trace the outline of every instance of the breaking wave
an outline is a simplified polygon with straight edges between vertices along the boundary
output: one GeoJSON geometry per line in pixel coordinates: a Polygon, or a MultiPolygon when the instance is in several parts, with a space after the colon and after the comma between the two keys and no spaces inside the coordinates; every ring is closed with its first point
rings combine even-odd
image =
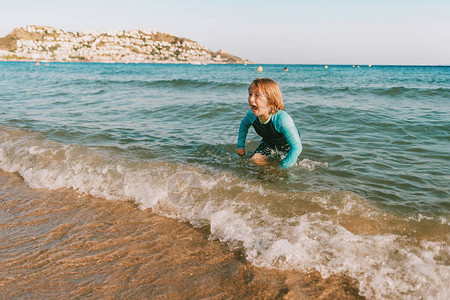
{"type": "MultiPolygon", "coordinates": [[[[137,159],[122,155],[112,147],[106,149],[85,147],[77,144],[63,144],[48,140],[38,134],[0,126],[0,168],[7,172],[18,172],[30,187],[51,189],[70,188],[80,193],[117,201],[133,201],[142,209],[150,209],[155,213],[191,223],[195,227],[209,226],[212,239],[227,243],[230,247],[244,249],[247,259],[257,266],[282,269],[317,270],[325,277],[335,273],[344,273],[359,280],[361,293],[370,298],[411,298],[446,299],[450,297],[448,283],[450,279],[450,250],[445,237],[439,240],[421,239],[405,234],[401,234],[402,230],[414,232],[410,220],[403,220],[372,207],[364,199],[349,191],[289,192],[280,193],[263,182],[240,178],[233,173],[224,171],[216,173],[186,164],[137,159]]],[[[306,171],[318,168],[328,168],[327,164],[304,160],[299,163],[306,171]]],[[[425,219],[414,222],[430,222],[448,232],[448,221],[442,219],[440,223],[425,219]]]]}

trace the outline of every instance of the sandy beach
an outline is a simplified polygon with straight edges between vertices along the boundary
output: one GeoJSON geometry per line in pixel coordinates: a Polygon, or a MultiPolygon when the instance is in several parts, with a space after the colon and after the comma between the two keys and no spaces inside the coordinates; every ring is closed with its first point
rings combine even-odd
{"type": "Polygon", "coordinates": [[[254,267],[247,263],[239,250],[232,251],[224,244],[210,240],[208,228],[195,229],[188,224],[152,214],[151,210],[141,210],[129,202],[113,202],[88,196],[81,196],[70,190],[44,190],[30,189],[17,174],[0,172],[1,255],[0,292],[4,298],[141,298],[166,299],[360,299],[355,281],[345,276],[334,276],[324,279],[316,272],[306,273],[270,270],[254,267]]]}

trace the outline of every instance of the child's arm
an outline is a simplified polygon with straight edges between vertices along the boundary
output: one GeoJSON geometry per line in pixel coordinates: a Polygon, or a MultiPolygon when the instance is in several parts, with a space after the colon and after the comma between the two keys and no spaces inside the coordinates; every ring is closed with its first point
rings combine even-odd
{"type": "Polygon", "coordinates": [[[245,147],[246,135],[247,137],[249,127],[252,125],[256,118],[252,112],[251,110],[250,110],[243,119],[240,124],[239,129],[237,146],[237,150],[236,151],[238,155],[243,156],[245,152],[245,147]]]}
{"type": "Polygon", "coordinates": [[[290,147],[289,153],[283,160],[280,165],[281,168],[288,168],[295,164],[299,156],[302,151],[302,145],[300,136],[296,127],[292,119],[288,114],[284,112],[279,113],[278,122],[275,121],[276,129],[284,135],[290,147]]]}

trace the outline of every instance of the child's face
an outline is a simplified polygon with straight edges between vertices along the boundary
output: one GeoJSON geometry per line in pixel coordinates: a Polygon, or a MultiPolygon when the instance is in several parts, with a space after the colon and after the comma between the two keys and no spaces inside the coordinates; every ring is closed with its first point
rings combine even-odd
{"type": "Polygon", "coordinates": [[[248,102],[250,107],[252,111],[255,116],[260,116],[267,117],[269,116],[270,108],[268,107],[267,100],[264,94],[255,86],[251,86],[249,89],[249,93],[248,102]]]}

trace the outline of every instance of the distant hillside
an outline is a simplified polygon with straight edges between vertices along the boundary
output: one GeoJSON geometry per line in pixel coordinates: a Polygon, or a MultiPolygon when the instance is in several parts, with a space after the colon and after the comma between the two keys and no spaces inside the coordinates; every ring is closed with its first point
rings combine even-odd
{"type": "Polygon", "coordinates": [[[61,29],[39,26],[24,26],[13,30],[10,34],[0,39],[0,59],[7,60],[32,60],[55,61],[77,61],[110,62],[179,63],[207,64],[216,63],[250,63],[245,60],[221,50],[214,52],[190,39],[177,37],[168,33],[144,30],[105,32],[68,32],[61,29]]]}

